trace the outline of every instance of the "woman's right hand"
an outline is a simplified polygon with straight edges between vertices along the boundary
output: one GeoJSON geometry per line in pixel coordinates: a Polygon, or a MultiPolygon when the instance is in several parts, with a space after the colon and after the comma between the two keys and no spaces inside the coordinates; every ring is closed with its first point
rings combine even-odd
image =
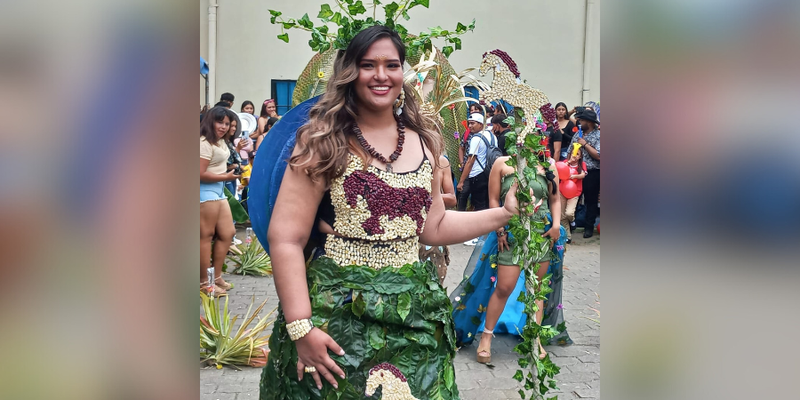
{"type": "Polygon", "coordinates": [[[341,356],[345,354],[344,350],[326,333],[318,328],[314,328],[306,335],[295,342],[298,355],[297,372],[300,381],[305,373],[304,368],[307,366],[312,366],[316,368],[315,372],[310,373],[317,384],[318,389],[322,389],[321,375],[332,385],[338,389],[338,384],[334,374],[345,380],[345,375],[342,370],[328,354],[329,350],[341,356]]]}
{"type": "Polygon", "coordinates": [[[238,179],[242,176],[234,173],[234,170],[230,170],[232,171],[228,171],[225,175],[225,181],[229,181],[238,179]]]}
{"type": "Polygon", "coordinates": [[[507,240],[507,232],[505,235],[497,237],[498,245],[498,251],[501,252],[506,251],[511,249],[507,240]]]}
{"type": "Polygon", "coordinates": [[[240,139],[236,145],[235,149],[236,149],[237,152],[241,151],[248,143],[248,140],[250,139],[240,139]]]}

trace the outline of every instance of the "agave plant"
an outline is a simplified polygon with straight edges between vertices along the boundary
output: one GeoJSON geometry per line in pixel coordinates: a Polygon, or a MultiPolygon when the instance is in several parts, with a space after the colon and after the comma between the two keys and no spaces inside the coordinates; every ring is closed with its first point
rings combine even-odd
{"type": "Polygon", "coordinates": [[[255,237],[250,244],[244,244],[240,245],[240,251],[228,256],[228,259],[235,265],[229,273],[236,274],[262,276],[272,275],[272,267],[270,257],[255,237]]]}
{"type": "Polygon", "coordinates": [[[254,302],[251,303],[238,330],[233,334],[233,327],[238,319],[238,315],[231,317],[228,310],[228,296],[224,296],[224,307],[220,310],[220,298],[214,298],[200,292],[205,316],[200,317],[200,349],[201,362],[220,369],[224,364],[240,371],[240,366],[262,367],[266,365],[268,354],[268,341],[269,335],[261,336],[262,332],[274,322],[274,317],[271,321],[267,319],[276,312],[277,307],[258,320],[254,327],[248,328],[266,304],[266,300],[251,314],[254,302]]]}

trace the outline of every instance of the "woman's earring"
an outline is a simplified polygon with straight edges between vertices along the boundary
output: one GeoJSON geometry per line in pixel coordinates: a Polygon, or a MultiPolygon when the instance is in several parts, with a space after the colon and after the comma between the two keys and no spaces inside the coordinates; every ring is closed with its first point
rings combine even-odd
{"type": "Polygon", "coordinates": [[[403,110],[404,103],[405,97],[405,93],[403,88],[401,88],[401,92],[397,100],[395,101],[394,106],[395,112],[398,116],[402,114],[403,110]]]}

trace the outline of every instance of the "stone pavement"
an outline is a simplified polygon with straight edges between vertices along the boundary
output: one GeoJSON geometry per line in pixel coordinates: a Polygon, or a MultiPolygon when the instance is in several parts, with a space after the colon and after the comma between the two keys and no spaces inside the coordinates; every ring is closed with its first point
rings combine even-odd
{"type": "MultiPolygon", "coordinates": [[[[568,245],[565,260],[563,303],[567,329],[575,344],[566,347],[554,346],[546,347],[556,365],[561,366],[561,372],[556,377],[560,391],[550,392],[549,396],[558,396],[559,400],[600,399],[600,325],[589,318],[599,321],[599,315],[589,307],[600,310],[599,298],[600,266],[600,237],[596,234],[593,238],[583,239],[581,232],[575,232],[573,245],[568,245]]],[[[494,369],[475,361],[476,345],[462,348],[455,357],[456,380],[463,400],[519,399],[518,390],[523,386],[512,378],[518,366],[513,348],[518,342],[515,336],[499,335],[493,340],[492,355],[494,369]]],[[[241,371],[226,368],[219,370],[208,368],[200,370],[201,400],[257,400],[261,369],[245,368],[241,371]]],[[[244,314],[254,296],[256,304],[269,299],[262,314],[277,307],[277,297],[272,278],[265,278],[234,276],[225,274],[225,279],[236,285],[230,292],[229,306],[232,314],[244,314]]],[[[474,247],[454,244],[451,248],[451,264],[445,284],[449,291],[455,288],[463,272],[464,267],[474,247]]],[[[243,229],[237,235],[243,239],[243,229]]]]}

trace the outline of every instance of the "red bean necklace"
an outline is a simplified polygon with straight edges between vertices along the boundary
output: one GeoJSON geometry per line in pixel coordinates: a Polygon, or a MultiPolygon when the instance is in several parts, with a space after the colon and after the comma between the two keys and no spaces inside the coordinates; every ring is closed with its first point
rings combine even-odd
{"type": "Polygon", "coordinates": [[[404,125],[399,116],[394,116],[397,123],[398,137],[398,142],[396,150],[392,153],[388,159],[374,149],[365,139],[362,132],[355,122],[353,126],[353,130],[361,146],[374,158],[386,164],[386,172],[392,172],[392,163],[397,160],[403,150],[403,146],[405,139],[404,125]]]}

